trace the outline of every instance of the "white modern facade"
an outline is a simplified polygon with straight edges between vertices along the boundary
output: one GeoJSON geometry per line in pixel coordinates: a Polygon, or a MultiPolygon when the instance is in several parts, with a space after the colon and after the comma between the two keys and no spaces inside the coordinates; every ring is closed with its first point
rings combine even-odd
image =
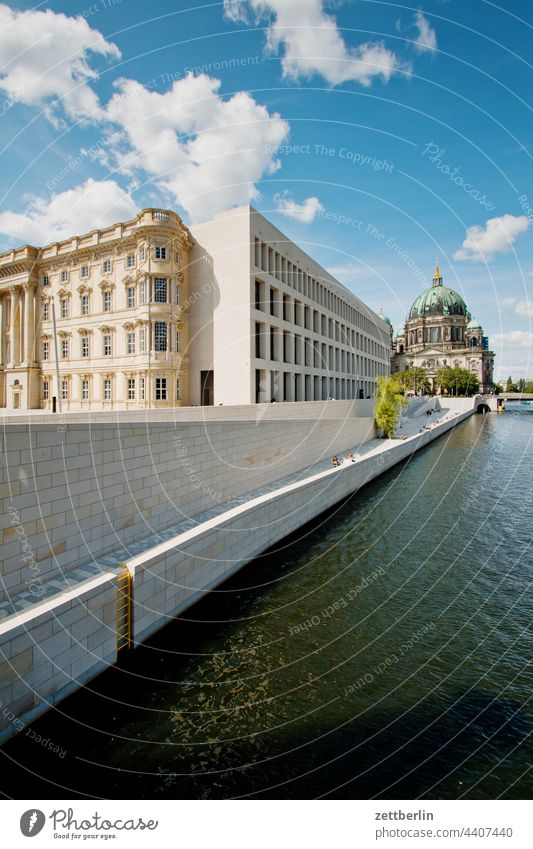
{"type": "Polygon", "coordinates": [[[7,410],[41,409],[55,411],[120,410],[198,405],[369,398],[375,389],[377,375],[390,373],[390,326],[338,282],[251,206],[235,209],[189,231],[174,211],[145,208],[133,220],[39,248],[29,245],[0,255],[0,405],[7,410]]]}
{"type": "Polygon", "coordinates": [[[378,375],[388,375],[390,368],[390,326],[251,206],[245,206],[221,214],[209,222],[191,228],[193,247],[190,254],[189,379],[190,403],[239,404],[336,399],[367,398],[373,393],[378,375]]]}

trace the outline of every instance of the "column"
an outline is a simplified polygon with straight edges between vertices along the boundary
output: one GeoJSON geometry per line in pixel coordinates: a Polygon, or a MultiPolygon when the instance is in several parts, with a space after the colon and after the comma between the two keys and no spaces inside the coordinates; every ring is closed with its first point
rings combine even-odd
{"type": "Polygon", "coordinates": [[[4,348],[5,334],[4,330],[5,310],[4,306],[5,302],[1,296],[0,298],[0,367],[4,365],[4,348]]]}
{"type": "Polygon", "coordinates": [[[16,316],[18,303],[19,293],[17,289],[14,286],[11,290],[10,317],[10,358],[9,356],[10,365],[14,365],[18,363],[18,353],[16,350],[16,341],[15,337],[16,323],[16,316]]]}
{"type": "Polygon", "coordinates": [[[26,365],[30,366],[35,360],[34,344],[35,336],[35,323],[34,312],[35,290],[31,284],[24,287],[24,344],[25,348],[24,359],[26,365]]]}

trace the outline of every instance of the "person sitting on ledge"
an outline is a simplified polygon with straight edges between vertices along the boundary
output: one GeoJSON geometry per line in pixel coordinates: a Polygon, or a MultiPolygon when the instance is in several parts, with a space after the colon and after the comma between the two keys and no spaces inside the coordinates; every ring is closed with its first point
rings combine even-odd
{"type": "Polygon", "coordinates": [[[337,467],[341,465],[341,463],[337,455],[334,455],[331,459],[331,461],[334,467],[337,467]]]}
{"type": "Polygon", "coordinates": [[[347,457],[347,460],[351,462],[355,462],[356,460],[356,456],[351,452],[350,452],[347,457]]]}

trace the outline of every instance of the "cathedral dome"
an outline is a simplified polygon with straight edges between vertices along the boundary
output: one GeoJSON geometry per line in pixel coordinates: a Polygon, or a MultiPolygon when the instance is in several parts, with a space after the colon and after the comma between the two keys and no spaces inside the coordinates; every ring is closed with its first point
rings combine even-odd
{"type": "Polygon", "coordinates": [[[385,315],[384,315],[382,309],[379,314],[379,318],[386,322],[388,325],[392,327],[392,325],[390,319],[385,315]]]}
{"type": "Polygon", "coordinates": [[[443,285],[437,262],[435,273],[432,286],[422,292],[417,298],[413,304],[408,316],[408,321],[420,318],[424,318],[438,316],[467,316],[467,307],[462,297],[455,291],[443,285]]]}

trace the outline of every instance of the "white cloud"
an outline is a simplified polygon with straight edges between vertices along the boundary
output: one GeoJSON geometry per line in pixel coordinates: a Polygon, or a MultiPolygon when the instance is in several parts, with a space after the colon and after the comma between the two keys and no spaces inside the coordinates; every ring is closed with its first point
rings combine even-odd
{"type": "Polygon", "coordinates": [[[249,0],[239,3],[234,0],[224,0],[224,9],[226,17],[235,22],[259,21],[268,17],[267,49],[274,54],[283,47],[282,65],[283,77],[291,79],[309,78],[316,74],[321,75],[329,84],[336,85],[352,80],[368,87],[376,76],[387,82],[395,71],[409,69],[380,41],[366,42],[354,47],[347,47],[334,17],[323,12],[322,0],[249,0]]]}
{"type": "Polygon", "coordinates": [[[108,58],[119,58],[121,54],[117,46],[105,40],[101,33],[91,28],[83,17],[71,17],[50,11],[15,11],[0,3],[0,88],[4,90],[10,102],[18,102],[33,106],[46,106],[49,117],[53,117],[53,109],[57,101],[61,102],[65,111],[71,118],[78,119],[93,113],[98,109],[99,101],[89,82],[97,78],[99,74],[89,66],[89,54],[96,54],[108,58]]]}
{"type": "Polygon", "coordinates": [[[331,275],[343,283],[347,283],[352,282],[353,278],[361,276],[362,270],[360,266],[354,263],[346,263],[348,264],[328,267],[327,269],[331,275]]]}
{"type": "Polygon", "coordinates": [[[418,30],[418,34],[415,40],[414,48],[420,52],[431,52],[437,50],[437,43],[436,32],[422,12],[418,11],[415,15],[415,25],[418,30]]]}
{"type": "Polygon", "coordinates": [[[525,299],[517,302],[515,306],[515,311],[517,315],[522,317],[529,318],[533,317],[533,301],[525,299]]]}
{"type": "Polygon", "coordinates": [[[529,331],[514,330],[499,334],[492,334],[491,337],[492,348],[496,351],[498,348],[507,349],[511,348],[515,349],[520,348],[533,349],[533,333],[529,331]]]}
{"type": "Polygon", "coordinates": [[[516,381],[520,377],[530,377],[533,371],[533,333],[528,331],[515,330],[500,334],[492,334],[490,338],[491,347],[496,353],[497,380],[504,381],[510,373],[516,381]]]}
{"type": "Polygon", "coordinates": [[[36,196],[23,213],[8,211],[0,213],[0,232],[27,243],[31,243],[37,246],[107,226],[117,221],[124,220],[134,217],[138,210],[134,200],[112,180],[96,181],[89,178],[84,184],[54,195],[48,201],[36,196]]]}
{"type": "Polygon", "coordinates": [[[465,239],[462,244],[462,248],[453,255],[455,260],[490,260],[495,254],[509,252],[517,237],[528,229],[529,223],[527,216],[515,216],[507,214],[500,217],[487,220],[485,227],[481,226],[473,226],[467,229],[465,239]]]}
{"type": "Polygon", "coordinates": [[[510,298],[505,298],[501,300],[501,306],[505,307],[509,307],[514,305],[516,303],[517,299],[514,297],[508,297],[510,298]]]}
{"type": "Polygon", "coordinates": [[[317,197],[309,197],[300,205],[292,199],[288,191],[274,195],[274,200],[276,204],[276,211],[288,218],[292,218],[303,223],[311,223],[319,212],[325,210],[317,197]]]}
{"type": "Polygon", "coordinates": [[[123,79],[116,82],[117,91],[105,109],[105,117],[120,130],[107,136],[111,154],[120,172],[131,175],[139,171],[149,175],[158,189],[165,193],[187,211],[193,221],[203,221],[232,206],[247,203],[260,196],[256,184],[265,173],[272,173],[279,165],[272,152],[288,136],[289,126],[278,114],[272,114],[244,91],[225,99],[218,95],[220,81],[204,75],[188,76],[174,83],[170,90],[161,94],[148,89],[136,81],[123,79]]]}

